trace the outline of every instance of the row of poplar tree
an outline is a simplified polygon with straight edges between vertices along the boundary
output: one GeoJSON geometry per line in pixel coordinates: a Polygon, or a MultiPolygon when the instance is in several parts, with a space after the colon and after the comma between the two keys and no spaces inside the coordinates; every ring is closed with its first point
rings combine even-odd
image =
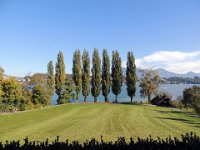
{"type": "MultiPolygon", "coordinates": [[[[55,75],[54,72],[54,67],[52,61],[49,62],[47,68],[47,73],[43,74],[41,73],[37,73],[31,76],[29,75],[25,76],[23,82],[13,77],[8,77],[4,78],[4,71],[0,66],[0,108],[2,108],[2,112],[6,112],[16,108],[20,110],[24,110],[38,108],[47,106],[51,105],[51,99],[55,92],[57,93],[58,97],[58,104],[61,104],[70,102],[70,99],[78,99],[81,92],[84,97],[84,101],[86,102],[87,98],[90,94],[94,97],[94,102],[97,102],[97,98],[101,93],[105,98],[105,102],[108,102],[108,97],[111,89],[116,96],[115,102],[117,102],[117,96],[121,93],[121,89],[124,81],[127,86],[127,94],[130,98],[132,103],[132,101],[136,91],[136,70],[135,59],[133,54],[130,50],[127,54],[127,60],[126,75],[127,76],[123,77],[122,68],[122,63],[121,58],[117,50],[112,52],[112,60],[110,63],[110,58],[106,49],[103,50],[102,57],[102,61],[101,61],[98,50],[94,49],[91,62],[88,51],[84,50],[82,56],[80,50],[76,50],[73,55],[72,79],[67,76],[65,70],[64,56],[61,50],[58,54],[55,69],[55,75]]],[[[143,70],[143,76],[140,80],[140,92],[141,96],[148,96],[148,102],[150,102],[152,94],[156,94],[159,84],[160,78],[154,70],[143,70]]]]}
{"type": "MultiPolygon", "coordinates": [[[[73,57],[72,80],[68,79],[66,75],[65,69],[64,56],[61,50],[58,54],[55,69],[55,76],[54,73],[54,68],[51,60],[48,64],[48,79],[47,79],[49,90],[50,88],[52,94],[56,92],[58,96],[58,104],[68,103],[72,96],[78,100],[81,92],[84,97],[84,102],[86,102],[87,98],[91,93],[94,98],[94,102],[97,102],[97,97],[102,93],[105,98],[105,102],[108,102],[108,97],[111,88],[113,93],[116,97],[115,102],[117,102],[117,96],[121,93],[121,89],[124,81],[123,80],[122,61],[118,51],[112,51],[112,64],[110,64],[110,58],[107,50],[105,49],[103,50],[102,59],[102,63],[101,61],[98,49],[95,48],[93,52],[92,59],[92,63],[90,62],[90,58],[88,50],[84,50],[82,56],[80,50],[75,50],[73,57]],[[90,64],[92,64],[91,70],[90,68],[90,64]]],[[[127,55],[127,61],[126,76],[125,81],[127,85],[127,93],[131,100],[131,103],[136,91],[136,69],[135,60],[133,52],[129,51],[127,55]]]]}

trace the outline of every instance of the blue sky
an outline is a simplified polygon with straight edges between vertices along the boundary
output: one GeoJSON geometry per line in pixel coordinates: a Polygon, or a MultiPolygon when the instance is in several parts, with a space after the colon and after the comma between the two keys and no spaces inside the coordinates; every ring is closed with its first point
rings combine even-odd
{"type": "Polygon", "coordinates": [[[53,60],[55,64],[58,51],[62,50],[64,54],[67,72],[71,73],[72,59],[73,51],[78,48],[82,50],[85,48],[90,51],[90,56],[96,46],[101,54],[103,48],[107,48],[109,52],[116,49],[120,52],[122,59],[125,65],[127,51],[132,50],[137,60],[137,64],[140,68],[145,65],[152,65],[156,68],[164,68],[170,71],[181,73],[191,71],[200,72],[200,65],[198,66],[200,55],[200,0],[106,0],[16,0],[0,0],[0,65],[5,69],[5,73],[12,75],[23,76],[30,72],[46,72],[46,66],[49,60],[53,60]],[[166,56],[170,59],[165,60],[166,56]],[[150,58],[154,58],[153,62],[150,58]]]}

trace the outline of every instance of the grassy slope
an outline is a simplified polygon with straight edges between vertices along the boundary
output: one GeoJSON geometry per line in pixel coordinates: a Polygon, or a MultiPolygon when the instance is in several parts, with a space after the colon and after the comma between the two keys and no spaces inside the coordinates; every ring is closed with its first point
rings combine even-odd
{"type": "Polygon", "coordinates": [[[0,141],[19,139],[21,140],[27,136],[32,140],[44,140],[47,138],[54,139],[58,134],[62,140],[69,139],[82,141],[86,139],[91,139],[91,137],[96,137],[98,140],[102,134],[105,140],[115,140],[119,136],[124,136],[128,138],[131,136],[134,137],[146,137],[150,135],[150,134],[154,137],[160,136],[161,137],[166,137],[169,135],[176,136],[180,137],[180,135],[191,131],[196,132],[196,134],[200,135],[200,118],[194,117],[187,113],[181,113],[175,109],[150,106],[138,105],[112,104],[71,104],[50,108],[27,112],[17,113],[16,114],[0,115],[0,141]]]}

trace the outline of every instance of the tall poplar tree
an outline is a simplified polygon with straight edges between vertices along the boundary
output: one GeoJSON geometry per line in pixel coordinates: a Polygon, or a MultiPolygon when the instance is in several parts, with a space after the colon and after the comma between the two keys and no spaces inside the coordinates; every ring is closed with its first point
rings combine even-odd
{"type": "Polygon", "coordinates": [[[130,98],[131,98],[131,103],[133,100],[133,96],[135,96],[136,88],[136,70],[135,59],[133,53],[129,51],[127,55],[127,64],[126,73],[126,77],[127,93],[130,98]]]}
{"type": "Polygon", "coordinates": [[[90,59],[88,51],[85,49],[84,50],[82,57],[82,67],[83,65],[82,70],[82,94],[84,97],[84,102],[86,102],[87,95],[88,97],[90,93],[90,59]]]}
{"type": "Polygon", "coordinates": [[[50,61],[47,66],[47,85],[50,96],[53,96],[55,87],[55,83],[54,72],[54,67],[52,61],[50,61]]]}
{"type": "Polygon", "coordinates": [[[111,85],[110,80],[110,61],[108,53],[106,49],[103,50],[103,54],[102,69],[102,94],[105,98],[105,102],[108,102],[108,96],[110,92],[110,83],[111,85]]]}
{"type": "Polygon", "coordinates": [[[66,76],[65,69],[64,56],[62,52],[61,51],[58,53],[56,66],[55,81],[55,86],[56,92],[58,96],[58,104],[60,104],[60,98],[62,90],[65,84],[65,80],[66,76]]]}
{"type": "Polygon", "coordinates": [[[73,82],[72,80],[66,79],[65,84],[62,90],[60,98],[60,103],[62,104],[69,103],[72,97],[72,93],[74,89],[73,82]]]}
{"type": "Polygon", "coordinates": [[[77,49],[74,53],[73,58],[73,62],[72,75],[74,83],[76,87],[75,86],[76,95],[76,99],[78,100],[81,89],[82,76],[81,73],[81,57],[80,50],[77,49]]]}
{"type": "Polygon", "coordinates": [[[117,103],[118,102],[117,97],[121,92],[121,89],[123,81],[122,66],[121,67],[122,63],[121,58],[119,55],[118,51],[116,50],[117,51],[113,51],[112,54],[112,71],[111,75],[112,79],[112,91],[116,96],[115,102],[117,103]]]}
{"type": "Polygon", "coordinates": [[[93,54],[92,65],[93,65],[92,67],[92,71],[91,69],[92,74],[91,87],[92,85],[91,91],[92,95],[94,98],[94,102],[97,102],[97,97],[98,97],[100,93],[101,83],[101,62],[98,51],[95,47],[93,54]]]}

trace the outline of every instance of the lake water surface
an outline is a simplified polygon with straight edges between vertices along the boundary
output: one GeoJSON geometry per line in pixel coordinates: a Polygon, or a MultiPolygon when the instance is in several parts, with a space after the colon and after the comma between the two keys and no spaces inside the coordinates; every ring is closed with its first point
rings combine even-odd
{"type": "MultiPolygon", "coordinates": [[[[159,91],[163,91],[169,93],[174,99],[178,97],[178,96],[182,96],[183,94],[184,89],[187,88],[194,86],[195,85],[189,84],[162,84],[159,89],[159,91]]],[[[130,101],[130,97],[127,96],[126,85],[124,84],[122,88],[121,94],[118,95],[118,102],[128,102],[130,101]]],[[[148,98],[141,98],[140,96],[140,92],[139,83],[137,83],[137,86],[136,95],[133,99],[133,101],[137,101],[138,102],[146,100],[148,98]]],[[[109,101],[112,102],[115,100],[115,95],[111,92],[110,91],[109,97],[109,101]]],[[[57,96],[55,93],[54,96],[52,98],[52,103],[53,105],[57,104],[57,96]]],[[[87,97],[87,102],[93,102],[94,100],[94,99],[91,94],[87,97]]],[[[98,98],[99,103],[104,101],[104,97],[100,94],[98,98]]],[[[79,102],[83,102],[84,101],[84,97],[81,95],[80,94],[79,102]]]]}

